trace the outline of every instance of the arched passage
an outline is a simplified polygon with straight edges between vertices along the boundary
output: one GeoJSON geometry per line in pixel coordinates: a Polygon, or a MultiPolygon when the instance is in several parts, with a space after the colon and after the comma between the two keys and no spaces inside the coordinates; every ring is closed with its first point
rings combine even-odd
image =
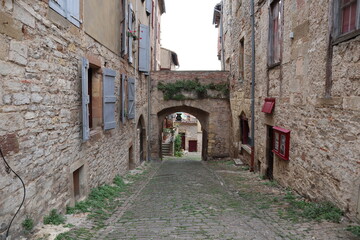
{"type": "Polygon", "coordinates": [[[142,114],[139,118],[137,126],[137,156],[140,163],[141,163],[147,159],[146,154],[147,156],[146,145],[146,134],[145,121],[143,116],[142,114]]]}
{"type": "Polygon", "coordinates": [[[161,111],[157,113],[158,134],[157,139],[159,158],[162,158],[162,143],[161,145],[162,139],[162,134],[163,124],[165,117],[173,113],[178,112],[185,112],[190,114],[196,117],[199,121],[201,125],[202,131],[202,153],[201,151],[202,160],[207,160],[208,152],[208,140],[209,118],[209,113],[200,109],[184,105],[180,106],[177,106],[164,109],[161,111]]]}
{"type": "Polygon", "coordinates": [[[165,117],[173,113],[180,112],[188,113],[197,118],[202,126],[203,134],[203,147],[202,154],[203,160],[226,158],[230,156],[231,148],[231,143],[230,138],[231,134],[231,122],[230,101],[227,93],[227,89],[223,90],[210,89],[210,86],[227,86],[228,82],[228,72],[221,72],[217,71],[213,72],[191,71],[158,71],[151,73],[151,96],[150,125],[151,129],[150,134],[150,146],[151,159],[158,160],[161,158],[161,137],[162,123],[165,117]],[[170,99],[164,95],[164,92],[159,88],[159,84],[170,86],[185,80],[201,83],[204,86],[208,86],[207,95],[203,96],[196,95],[193,90],[186,91],[179,90],[178,93],[183,95],[183,99],[170,99]]]}

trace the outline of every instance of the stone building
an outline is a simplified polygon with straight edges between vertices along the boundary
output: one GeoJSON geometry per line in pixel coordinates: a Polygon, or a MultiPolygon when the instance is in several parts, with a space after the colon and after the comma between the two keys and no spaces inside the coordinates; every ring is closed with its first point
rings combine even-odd
{"type": "MultiPolygon", "coordinates": [[[[149,76],[150,70],[160,70],[160,15],[165,12],[164,0],[113,0],[101,1],[101,7],[97,0],[1,0],[0,8],[0,147],[10,165],[24,180],[27,194],[24,205],[13,223],[10,234],[14,236],[21,232],[21,223],[27,215],[37,223],[53,208],[64,212],[65,207],[86,196],[90,189],[102,184],[111,182],[115,175],[122,174],[149,157],[148,150],[148,104],[149,76]]],[[[11,174],[7,174],[4,164],[0,164],[0,234],[5,232],[23,197],[23,192],[20,182],[11,174]]]]}
{"type": "Polygon", "coordinates": [[[202,128],[200,123],[195,117],[190,114],[184,113],[182,113],[182,119],[181,121],[177,121],[173,124],[178,127],[178,132],[182,137],[182,149],[183,149],[188,152],[202,152],[202,132],[201,128],[202,128]]]}
{"type": "Polygon", "coordinates": [[[214,14],[214,22],[219,27],[221,47],[220,57],[225,69],[230,71],[230,96],[233,131],[233,156],[241,158],[250,164],[251,152],[250,143],[254,140],[254,167],[263,175],[274,179],[283,185],[291,188],[313,200],[328,200],[339,206],[350,216],[360,218],[360,68],[360,0],[347,1],[333,0],[329,1],[291,0],[255,0],[255,110],[254,114],[255,128],[255,139],[249,139],[251,128],[251,63],[252,59],[251,48],[251,1],[233,0],[223,0],[221,4],[216,6],[214,14]]]}
{"type": "Polygon", "coordinates": [[[165,48],[161,48],[161,70],[176,70],[177,67],[179,67],[179,62],[177,54],[174,52],[165,48]]]}

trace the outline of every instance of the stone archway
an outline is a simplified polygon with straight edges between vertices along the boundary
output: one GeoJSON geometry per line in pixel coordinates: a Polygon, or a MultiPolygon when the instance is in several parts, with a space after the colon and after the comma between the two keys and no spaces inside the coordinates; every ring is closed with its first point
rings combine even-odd
{"type": "Polygon", "coordinates": [[[151,106],[150,113],[151,114],[150,123],[151,130],[150,135],[150,147],[151,159],[156,160],[161,159],[161,148],[160,143],[162,127],[162,122],[166,116],[175,112],[185,112],[194,116],[200,121],[203,131],[203,145],[202,156],[203,160],[222,158],[230,157],[231,147],[230,141],[231,137],[231,114],[229,97],[225,91],[220,94],[214,88],[210,89],[210,86],[214,87],[220,85],[226,86],[228,83],[228,72],[216,71],[212,72],[204,71],[158,71],[156,72],[151,72],[151,97],[150,102],[151,106]],[[164,97],[164,93],[159,88],[159,84],[173,84],[180,81],[187,81],[199,83],[203,86],[208,86],[207,95],[197,95],[192,93],[177,100],[164,97]]]}
{"type": "Polygon", "coordinates": [[[209,118],[209,113],[200,109],[188,106],[175,106],[177,107],[172,107],[164,109],[157,114],[158,134],[158,145],[157,143],[158,148],[159,158],[162,158],[161,153],[162,155],[162,151],[161,147],[162,147],[161,141],[162,141],[161,134],[163,127],[164,118],[170,114],[177,112],[185,112],[190,114],[196,117],[199,121],[201,125],[202,131],[202,153],[201,151],[202,160],[207,160],[208,158],[208,140],[209,118]]]}

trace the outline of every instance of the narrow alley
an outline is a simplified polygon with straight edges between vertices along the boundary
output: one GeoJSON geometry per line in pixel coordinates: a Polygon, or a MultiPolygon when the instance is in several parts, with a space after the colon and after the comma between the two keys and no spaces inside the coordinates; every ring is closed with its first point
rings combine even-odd
{"type": "Polygon", "coordinates": [[[178,1],[154,0],[0,0],[0,240],[185,239],[331,240],[360,238],[360,0],[250,0],[184,0],[178,1]]]}

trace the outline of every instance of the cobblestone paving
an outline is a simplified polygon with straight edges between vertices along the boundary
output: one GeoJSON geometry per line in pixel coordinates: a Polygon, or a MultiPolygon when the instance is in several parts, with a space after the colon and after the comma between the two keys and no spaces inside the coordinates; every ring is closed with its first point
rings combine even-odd
{"type": "Polygon", "coordinates": [[[303,240],[308,239],[357,239],[344,230],[344,225],[328,223],[293,223],[278,217],[278,209],[262,209],[259,205],[231,193],[231,183],[239,177],[238,172],[226,171],[199,161],[173,160],[163,161],[160,168],[140,190],[135,194],[125,207],[115,213],[108,223],[107,227],[99,231],[95,239],[234,239],[257,239],[262,240],[293,239],[303,240]]]}

